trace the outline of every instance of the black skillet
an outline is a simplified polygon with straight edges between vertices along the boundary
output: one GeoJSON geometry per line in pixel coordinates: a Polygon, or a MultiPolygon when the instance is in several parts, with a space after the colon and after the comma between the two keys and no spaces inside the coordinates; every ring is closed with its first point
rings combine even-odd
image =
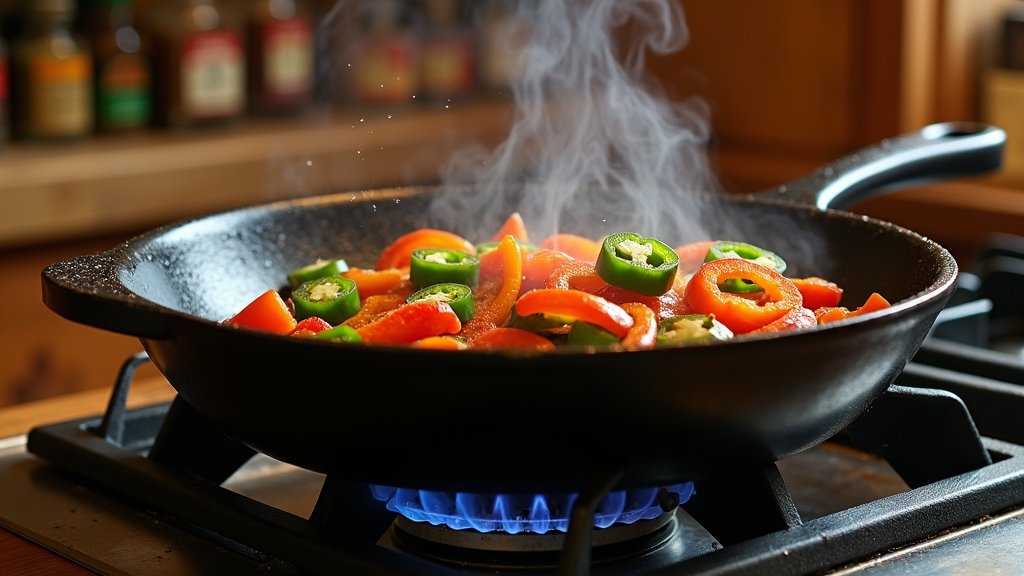
{"type": "Polygon", "coordinates": [[[844,304],[854,307],[875,290],[895,304],[890,309],[805,332],[739,339],[715,345],[630,352],[557,351],[546,353],[428,350],[331,344],[234,329],[218,324],[264,290],[281,286],[288,271],[325,254],[344,255],[352,265],[371,266],[381,247],[420,224],[436,188],[428,187],[337,194],[237,209],[150,231],[108,251],[57,262],[43,270],[43,300],[49,308],[72,321],[138,337],[153,360],[189,406],[237,440],[278,459],[354,481],[432,489],[496,492],[530,492],[580,489],[593,475],[622,470],[621,487],[661,485],[703,477],[730,467],[770,463],[824,441],[853,421],[883,392],[914,354],[952,291],[958,270],[952,255],[936,243],[902,227],[834,209],[893,186],[986,173],[1000,167],[1005,134],[995,127],[961,123],[936,125],[874,145],[785,186],[748,197],[709,197],[702,215],[712,237],[752,241],[785,255],[791,276],[820,275],[845,287],[844,304]]]}

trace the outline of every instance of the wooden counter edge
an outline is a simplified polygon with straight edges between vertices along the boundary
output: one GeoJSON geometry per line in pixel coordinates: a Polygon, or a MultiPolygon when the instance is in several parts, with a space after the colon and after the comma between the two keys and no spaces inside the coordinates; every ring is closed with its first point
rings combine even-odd
{"type": "MultiPolygon", "coordinates": [[[[0,408],[0,439],[27,433],[35,426],[79,418],[100,415],[104,412],[111,393],[111,388],[97,388],[23,404],[0,408]]],[[[128,400],[128,407],[134,407],[171,401],[176,393],[163,378],[155,377],[134,382],[128,400]]]]}

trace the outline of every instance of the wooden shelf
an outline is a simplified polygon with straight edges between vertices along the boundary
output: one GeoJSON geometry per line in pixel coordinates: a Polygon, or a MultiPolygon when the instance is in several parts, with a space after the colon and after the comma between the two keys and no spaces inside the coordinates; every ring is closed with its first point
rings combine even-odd
{"type": "Polygon", "coordinates": [[[406,109],[323,112],[289,120],[249,120],[213,131],[169,132],[154,131],[125,137],[97,137],[77,143],[45,145],[15,143],[0,155],[0,248],[147,228],[161,223],[243,205],[339,190],[430,182],[438,180],[438,170],[455,149],[472,141],[494,146],[506,136],[511,120],[512,104],[504,101],[481,101],[457,105],[406,109]]]}

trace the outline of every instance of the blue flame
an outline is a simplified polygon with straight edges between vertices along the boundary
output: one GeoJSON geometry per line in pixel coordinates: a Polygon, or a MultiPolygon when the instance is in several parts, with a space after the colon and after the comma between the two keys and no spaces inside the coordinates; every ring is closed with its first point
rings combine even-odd
{"type": "MultiPolygon", "coordinates": [[[[372,497],[386,503],[386,508],[414,521],[446,526],[456,530],[473,529],[482,532],[501,531],[512,534],[527,532],[542,534],[553,530],[563,532],[568,530],[570,511],[578,494],[532,495],[505,494],[495,495],[431,491],[371,485],[372,497]]],[[[645,488],[610,492],[595,509],[595,527],[605,528],[617,523],[630,524],[640,520],[657,518],[664,512],[657,499],[660,488],[645,488]]],[[[665,487],[667,491],[678,495],[680,505],[684,503],[694,494],[693,482],[665,487]]]]}

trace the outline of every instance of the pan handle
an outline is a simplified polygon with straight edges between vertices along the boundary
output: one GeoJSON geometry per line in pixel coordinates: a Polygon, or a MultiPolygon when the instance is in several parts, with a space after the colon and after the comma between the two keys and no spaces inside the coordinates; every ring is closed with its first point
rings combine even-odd
{"type": "Polygon", "coordinates": [[[43,302],[49,308],[64,318],[90,326],[119,333],[152,339],[166,339],[170,337],[168,322],[169,310],[139,297],[120,280],[117,271],[124,268],[123,251],[116,248],[103,252],[75,257],[46,266],[41,273],[43,302]]]}
{"type": "Polygon", "coordinates": [[[892,190],[935,181],[981,175],[1001,168],[1006,134],[1002,129],[981,123],[967,122],[948,122],[929,125],[919,130],[882,141],[836,160],[805,176],[775,188],[753,194],[760,199],[777,200],[815,206],[823,210],[830,208],[842,209],[859,201],[892,190]]]}

